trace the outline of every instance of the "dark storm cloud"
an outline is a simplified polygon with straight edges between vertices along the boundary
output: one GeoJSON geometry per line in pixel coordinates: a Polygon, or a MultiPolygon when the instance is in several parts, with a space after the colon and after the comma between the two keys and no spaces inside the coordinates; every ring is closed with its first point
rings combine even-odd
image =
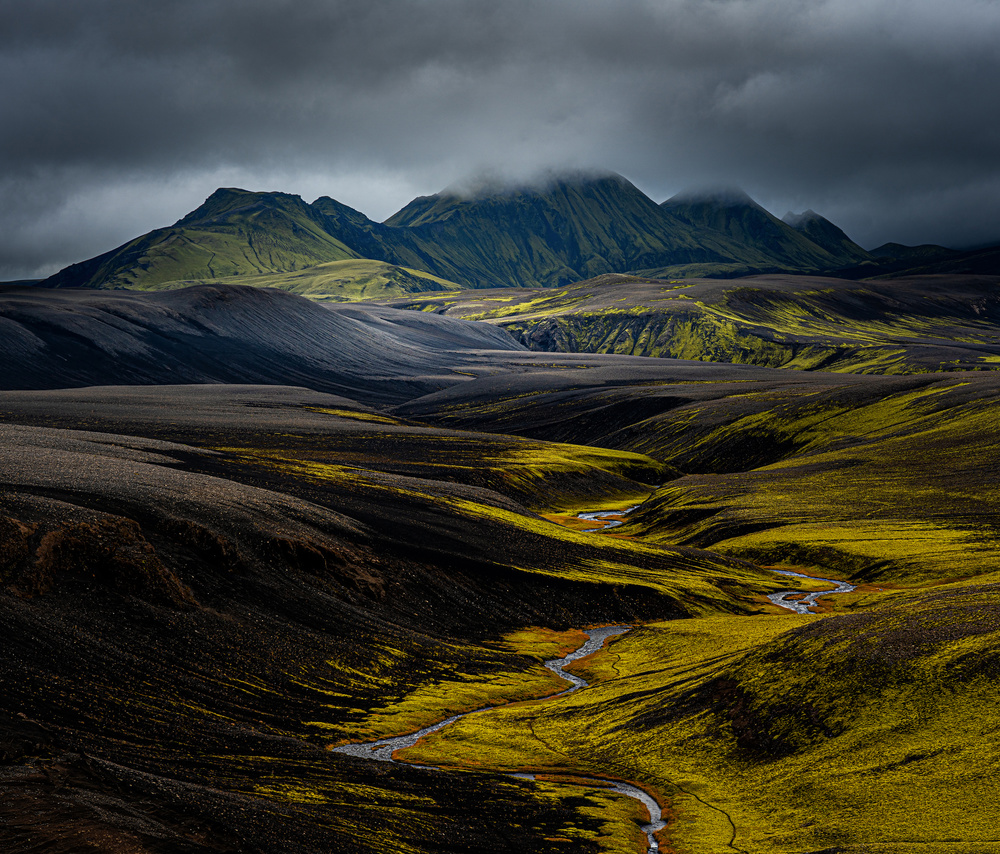
{"type": "Polygon", "coordinates": [[[181,0],[142,5],[128,0],[37,0],[0,6],[0,278],[26,275],[78,260],[182,215],[221,183],[300,192],[308,198],[327,193],[382,219],[411,198],[480,171],[520,178],[553,167],[602,167],[619,171],[659,200],[691,184],[739,183],[777,214],[811,206],[869,245],[889,239],[959,244],[1000,239],[1000,7],[996,0],[824,0],[393,0],[265,1],[181,0]]]}

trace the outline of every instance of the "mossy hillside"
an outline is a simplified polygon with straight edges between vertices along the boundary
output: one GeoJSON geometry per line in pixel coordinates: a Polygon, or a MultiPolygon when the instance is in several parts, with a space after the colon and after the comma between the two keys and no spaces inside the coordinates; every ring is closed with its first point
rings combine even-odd
{"type": "Polygon", "coordinates": [[[932,405],[926,416],[933,419],[933,412],[997,398],[997,381],[984,374],[930,375],[884,377],[764,370],[717,364],[710,367],[668,363],[642,381],[620,378],[612,372],[594,374],[592,385],[579,385],[576,377],[553,375],[550,388],[511,384],[486,400],[474,394],[475,386],[453,389],[434,406],[404,405],[398,412],[452,428],[494,431],[640,452],[671,463],[686,472],[721,472],[751,469],[787,458],[802,448],[836,447],[857,440],[855,427],[837,432],[837,418],[861,409],[891,430],[895,417],[892,411],[879,412],[880,400],[897,400],[891,406],[905,406],[905,395],[934,387],[955,388],[946,395],[926,398],[932,405]]]}
{"type": "MultiPolygon", "coordinates": [[[[503,781],[428,779],[403,772],[387,777],[359,763],[341,762],[313,746],[330,733],[311,721],[346,722],[434,673],[451,673],[462,665],[485,673],[531,662],[511,653],[464,644],[440,645],[358,625],[348,637],[330,636],[307,625],[289,629],[287,618],[201,613],[140,612],[134,620],[117,612],[85,614],[94,596],[75,596],[76,621],[55,624],[76,640],[77,654],[49,652],[51,626],[39,621],[40,603],[29,605],[4,594],[4,629],[10,630],[26,619],[34,628],[30,653],[21,642],[23,632],[10,633],[4,676],[4,697],[32,721],[50,704],[56,705],[44,715],[48,727],[21,762],[49,764],[61,782],[58,803],[88,802],[94,789],[144,799],[146,815],[155,810],[159,828],[179,848],[191,843],[184,828],[194,819],[237,851],[247,838],[272,838],[282,847],[318,840],[336,850],[438,851],[459,839],[484,851],[497,851],[497,833],[540,851],[558,850],[542,840],[571,832],[596,833],[599,827],[552,797],[503,781]],[[484,799],[494,806],[490,818],[474,818],[484,799]],[[87,754],[85,762],[64,755],[67,748],[87,754]],[[508,827],[507,814],[518,814],[520,830],[508,827]],[[159,639],[170,629],[183,635],[166,643],[159,639]],[[127,691],[117,682],[130,674],[127,691]]],[[[41,817],[54,803],[50,787],[38,793],[34,820],[60,827],[60,816],[41,817]]],[[[1,808],[6,816],[27,789],[20,785],[1,808]]],[[[81,823],[76,832],[107,839],[108,832],[81,823]]],[[[33,838],[47,838],[47,826],[33,827],[33,838]]]]}
{"type": "MultiPolygon", "coordinates": [[[[442,495],[469,495],[457,486],[387,476],[301,477],[261,465],[252,467],[224,453],[206,454],[153,443],[169,455],[138,461],[138,437],[117,439],[133,451],[101,456],[98,479],[84,482],[87,458],[75,436],[82,463],[64,470],[85,497],[130,515],[151,549],[191,588],[193,601],[163,606],[120,594],[113,586],[79,585],[72,576],[36,598],[5,589],[0,614],[8,649],[1,672],[7,714],[46,722],[25,750],[43,743],[61,781],[94,767],[137,778],[128,790],[163,821],[184,827],[203,819],[234,850],[246,839],[271,839],[279,850],[299,843],[341,850],[439,851],[448,849],[552,851],[574,838],[578,850],[597,850],[595,840],[612,817],[600,794],[579,803],[601,815],[573,811],[576,789],[542,787],[474,775],[461,778],[379,767],[324,752],[321,746],[349,737],[374,716],[408,724],[418,709],[406,700],[417,696],[422,714],[481,702],[480,681],[488,702],[542,693],[538,662],[580,640],[578,635],[525,630],[503,638],[495,626],[532,625],[515,611],[564,627],[676,608],[646,585],[629,605],[628,582],[572,584],[554,573],[543,579],[510,567],[588,558],[588,543],[544,538],[511,525],[485,524],[485,533],[439,503],[442,495]],[[55,762],[68,751],[87,757],[82,771],[55,762]],[[436,708],[427,700],[432,685],[444,686],[446,704],[436,708]],[[277,481],[285,491],[266,494],[260,485],[277,481]],[[135,491],[155,486],[153,506],[135,491]],[[492,810],[487,820],[475,815],[485,802],[492,810]],[[178,815],[164,816],[173,802],[176,794],[178,815]]],[[[34,545],[66,516],[76,525],[93,509],[29,494],[23,499],[5,495],[3,538],[21,547],[16,563],[30,562],[34,545]]],[[[668,576],[671,564],[642,555],[637,569],[668,576]]],[[[741,607],[732,595],[716,588],[718,607],[741,607]]],[[[4,582],[24,576],[24,567],[4,565],[4,582]]],[[[87,800],[65,781],[58,797],[87,800]]]]}
{"type": "Polygon", "coordinates": [[[970,368],[991,369],[1000,317],[993,280],[987,277],[961,277],[945,286],[938,278],[916,279],[892,285],[803,276],[763,275],[722,282],[704,279],[680,281],[619,275],[607,275],[563,287],[557,295],[530,289],[495,304],[472,293],[449,295],[447,302],[428,297],[401,305],[498,323],[534,350],[609,353],[717,361],[794,369],[889,374],[970,368]]]}
{"type": "Polygon", "coordinates": [[[365,671],[373,683],[385,685],[395,682],[397,692],[392,701],[367,711],[364,718],[347,725],[343,723],[307,722],[307,726],[336,731],[338,743],[370,741],[413,732],[454,715],[488,707],[545,697],[564,690],[564,682],[540,663],[546,660],[560,657],[576,648],[587,639],[579,630],[556,631],[540,627],[532,627],[509,633],[498,641],[485,643],[480,650],[467,645],[451,644],[450,656],[459,664],[455,670],[429,671],[425,665],[420,665],[421,679],[389,679],[369,669],[365,671]],[[498,668],[496,662],[506,662],[507,669],[498,668]]]}
{"type": "Polygon", "coordinates": [[[567,352],[603,353],[722,362],[788,369],[867,373],[904,373],[913,369],[906,361],[906,349],[896,346],[877,346],[833,341],[819,342],[776,339],[772,328],[749,326],[711,315],[693,314],[666,314],[640,309],[627,312],[604,312],[567,318],[556,317],[548,321],[510,322],[503,324],[513,336],[533,349],[554,349],[567,352]]]}
{"type": "Polygon", "coordinates": [[[387,477],[378,472],[275,456],[267,452],[225,449],[237,461],[286,478],[296,478],[320,490],[350,490],[350,512],[355,518],[396,505],[403,507],[393,528],[396,536],[404,537],[412,526],[419,525],[428,550],[487,558],[525,574],[549,576],[572,582],[615,588],[624,584],[636,591],[645,588],[655,594],[647,606],[673,610],[677,615],[717,610],[744,610],[758,593],[781,587],[773,577],[746,562],[729,560],[697,549],[663,547],[620,538],[580,533],[546,520],[491,493],[470,493],[448,488],[447,484],[413,478],[387,477]]]}
{"type": "Polygon", "coordinates": [[[398,298],[414,293],[452,291],[458,290],[458,285],[425,272],[374,260],[349,258],[315,265],[286,272],[266,272],[219,277],[214,279],[182,280],[166,283],[157,283],[157,289],[186,287],[211,281],[228,284],[275,288],[298,294],[317,301],[336,302],[349,302],[365,300],[382,300],[398,298]]]}
{"type": "Polygon", "coordinates": [[[589,506],[603,501],[615,505],[650,493],[654,487],[677,476],[677,470],[642,454],[561,443],[549,443],[496,435],[438,431],[400,422],[381,415],[329,412],[336,417],[371,425],[371,429],[338,429],[334,423],[327,435],[308,440],[292,436],[269,438],[272,446],[268,451],[276,457],[315,463],[360,468],[425,479],[454,482],[493,490],[538,510],[555,510],[576,508],[601,509],[589,506]],[[379,423],[399,429],[377,429],[379,423]]]}
{"type": "Polygon", "coordinates": [[[795,449],[779,461],[746,472],[696,476],[673,481],[636,512],[622,531],[664,542],[682,542],[745,557],[759,563],[810,566],[860,579],[921,583],[995,571],[998,545],[993,517],[1000,494],[988,469],[981,463],[997,452],[991,426],[996,420],[997,402],[975,397],[966,383],[947,381],[897,393],[871,403],[848,408],[818,406],[784,412],[748,416],[725,425],[697,441],[704,459],[713,449],[767,433],[769,445],[795,449]]]}
{"type": "Polygon", "coordinates": [[[646,636],[640,656],[622,655],[626,638],[613,639],[602,652],[576,663],[573,669],[589,678],[612,680],[580,692],[533,706],[514,706],[459,721],[440,733],[431,735],[403,754],[410,761],[460,768],[519,770],[587,774],[632,780],[653,793],[673,818],[664,834],[671,850],[726,851],[733,835],[729,819],[712,804],[702,802],[688,780],[675,780],[663,770],[663,758],[652,739],[613,754],[598,747],[608,740],[606,733],[622,720],[615,715],[663,692],[663,670],[686,683],[713,672],[720,661],[788,628],[788,619],[758,618],[751,620],[712,618],[703,620],[682,620],[673,624],[697,656],[671,647],[652,647],[647,636],[656,629],[644,626],[627,636],[633,652],[639,639],[646,636]],[[577,733],[552,725],[553,721],[579,720],[583,726],[577,733]],[[693,849],[678,846],[681,826],[687,841],[695,841],[693,849]],[[708,659],[691,668],[698,655],[708,659]],[[648,759],[657,772],[641,764],[648,759]],[[742,630],[746,622],[751,631],[742,630]]]}
{"type": "Polygon", "coordinates": [[[397,419],[375,413],[362,410],[354,410],[325,407],[310,407],[311,411],[334,416],[340,418],[372,423],[398,425],[402,423],[397,419]]]}
{"type": "MultiPolygon", "coordinates": [[[[651,399],[645,411],[636,409],[636,415],[647,415],[602,437],[602,444],[644,452],[660,459],[668,459],[687,472],[708,474],[744,471],[812,454],[861,446],[898,434],[917,432],[933,426],[959,423],[966,414],[994,406],[1000,394],[996,379],[979,374],[931,375],[855,380],[822,373],[804,382],[786,382],[749,376],[745,380],[661,387],[647,392],[651,399]]],[[[616,404],[616,411],[623,411],[640,394],[640,389],[605,394],[616,404]]]]}
{"type": "Polygon", "coordinates": [[[357,254],[328,231],[323,218],[298,196],[276,193],[256,193],[233,189],[218,190],[199,208],[170,227],[155,230],[101,256],[69,267],[47,281],[51,286],[112,288],[159,289],[172,283],[221,278],[266,272],[297,270],[325,262],[357,258],[357,254]]]}

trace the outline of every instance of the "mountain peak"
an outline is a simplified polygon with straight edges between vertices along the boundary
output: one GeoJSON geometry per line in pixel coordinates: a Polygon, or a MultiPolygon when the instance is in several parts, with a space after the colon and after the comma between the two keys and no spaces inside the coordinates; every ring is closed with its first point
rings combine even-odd
{"type": "Polygon", "coordinates": [[[627,180],[619,174],[604,170],[580,170],[550,170],[525,178],[513,178],[490,172],[480,173],[451,184],[435,196],[422,198],[439,198],[444,197],[475,201],[519,195],[544,195],[559,187],[584,187],[595,184],[612,183],[631,186],[627,180]]]}
{"type": "Polygon", "coordinates": [[[800,213],[787,212],[781,221],[797,232],[803,235],[845,264],[856,264],[871,260],[871,255],[853,241],[837,226],[821,215],[810,209],[800,213]]]}
{"type": "Polygon", "coordinates": [[[723,185],[711,187],[696,187],[683,190],[664,202],[664,206],[698,204],[711,204],[716,206],[727,207],[760,206],[740,187],[723,185]]]}
{"type": "Polygon", "coordinates": [[[202,205],[176,222],[174,227],[190,225],[197,222],[215,219],[221,216],[254,206],[268,203],[278,206],[289,203],[299,206],[305,206],[303,199],[297,195],[278,192],[250,191],[239,188],[217,188],[205,201],[202,205]]]}
{"type": "Polygon", "coordinates": [[[806,225],[810,222],[819,221],[825,221],[825,218],[810,209],[797,214],[789,210],[782,218],[782,221],[793,228],[801,230],[806,225]]]}
{"type": "Polygon", "coordinates": [[[628,215],[627,210],[640,207],[646,217],[656,209],[655,203],[623,177],[614,173],[581,170],[566,172],[552,172],[537,176],[530,181],[506,181],[487,176],[454,184],[437,195],[418,197],[384,222],[391,227],[418,227],[460,218],[475,220],[485,217],[495,223],[498,217],[509,220],[510,228],[524,228],[525,206],[531,207],[536,223],[557,211],[571,220],[586,209],[595,207],[602,210],[602,216],[628,215]]]}

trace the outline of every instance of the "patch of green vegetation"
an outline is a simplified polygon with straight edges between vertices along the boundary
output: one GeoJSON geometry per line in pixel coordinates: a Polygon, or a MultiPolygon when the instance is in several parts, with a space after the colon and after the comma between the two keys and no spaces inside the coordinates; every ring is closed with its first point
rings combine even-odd
{"type": "Polygon", "coordinates": [[[863,579],[915,584],[993,572],[1000,550],[1000,539],[991,517],[1000,500],[997,484],[985,476],[980,462],[997,451],[993,428],[998,402],[976,394],[966,382],[932,379],[868,400],[837,395],[793,394],[774,400],[735,396],[726,398],[728,419],[719,425],[696,407],[669,411],[647,431],[646,452],[670,458],[672,449],[683,449],[675,461],[685,469],[708,468],[713,474],[692,475],[667,483],[627,521],[621,532],[651,542],[694,545],[749,559],[764,565],[803,566],[863,579]]]}
{"type": "Polygon", "coordinates": [[[393,299],[424,292],[454,291],[458,285],[425,272],[369,259],[345,259],[285,272],[267,272],[217,277],[210,280],[189,280],[161,283],[158,287],[178,288],[207,282],[273,288],[284,290],[319,301],[340,302],[393,299]]]}
{"type": "Polygon", "coordinates": [[[228,189],[216,191],[200,208],[171,227],[154,230],[107,254],[66,269],[54,278],[63,286],[154,290],[202,280],[284,271],[294,271],[326,262],[357,258],[358,254],[328,231],[323,217],[299,197],[280,193],[258,193],[228,189]]]}
{"type": "MultiPolygon", "coordinates": [[[[988,369],[993,363],[981,349],[996,346],[999,313],[991,307],[985,313],[971,306],[994,299],[988,294],[973,300],[889,289],[869,283],[790,276],[762,276],[730,281],[704,280],[678,286],[663,279],[606,275],[551,293],[538,289],[504,297],[502,305],[494,306],[471,291],[449,301],[447,314],[499,324],[533,349],[638,355],[736,363],[800,370],[880,374],[909,374],[966,367],[988,369]]],[[[439,302],[424,302],[422,307],[446,308],[439,302]]]]}
{"type": "Polygon", "coordinates": [[[371,423],[390,424],[396,425],[403,423],[396,419],[366,411],[319,407],[305,407],[310,411],[323,413],[350,420],[362,421],[371,423]]]}
{"type": "MultiPolygon", "coordinates": [[[[512,664],[522,665],[514,669],[450,674],[419,685],[400,699],[370,710],[364,720],[346,727],[341,723],[311,722],[306,726],[338,730],[338,743],[364,742],[413,732],[457,714],[492,706],[542,698],[564,690],[564,682],[540,664],[544,660],[561,657],[586,641],[586,636],[578,630],[556,631],[539,627],[531,627],[507,634],[501,641],[485,645],[507,653],[512,664]]],[[[474,650],[465,650],[465,655],[474,662],[474,650]]],[[[463,650],[455,648],[455,657],[460,659],[463,650]]]]}
{"type": "MultiPolygon", "coordinates": [[[[415,478],[456,482],[488,488],[519,501],[532,509],[564,510],[604,502],[613,506],[649,493],[653,487],[678,475],[675,469],[644,455],[625,451],[507,437],[423,430],[386,417],[347,410],[323,410],[340,417],[403,428],[392,432],[359,432],[330,438],[320,444],[288,441],[284,451],[275,438],[273,449],[248,449],[244,455],[249,459],[289,467],[308,465],[311,476],[342,478],[344,470],[360,470],[359,458],[365,470],[389,472],[415,478]]],[[[226,449],[235,453],[245,453],[239,449],[226,449]]]]}

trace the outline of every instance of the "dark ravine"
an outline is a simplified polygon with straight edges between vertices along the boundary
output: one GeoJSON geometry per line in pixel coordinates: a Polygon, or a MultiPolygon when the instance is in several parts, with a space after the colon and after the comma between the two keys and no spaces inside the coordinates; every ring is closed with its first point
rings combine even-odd
{"type": "MultiPolygon", "coordinates": [[[[470,712],[456,715],[410,734],[364,743],[347,744],[332,748],[333,752],[342,753],[356,757],[396,763],[406,761],[394,756],[395,752],[414,746],[423,737],[440,730],[464,717],[484,712],[496,707],[484,707],[470,712]]],[[[567,689],[546,699],[554,699],[587,687],[589,683],[580,677],[565,670],[566,666],[599,650],[609,638],[624,634],[630,630],[631,626],[613,625],[583,630],[589,640],[562,658],[545,661],[544,666],[571,684],[567,689]]],[[[647,838],[647,852],[656,852],[660,849],[655,835],[666,826],[660,806],[653,797],[637,786],[609,778],[580,778],[584,786],[589,779],[596,787],[614,791],[639,801],[648,811],[650,819],[642,828],[647,838]]],[[[534,780],[536,775],[525,773],[508,775],[518,779],[534,780]]],[[[431,768],[435,766],[420,766],[431,768]]]]}

